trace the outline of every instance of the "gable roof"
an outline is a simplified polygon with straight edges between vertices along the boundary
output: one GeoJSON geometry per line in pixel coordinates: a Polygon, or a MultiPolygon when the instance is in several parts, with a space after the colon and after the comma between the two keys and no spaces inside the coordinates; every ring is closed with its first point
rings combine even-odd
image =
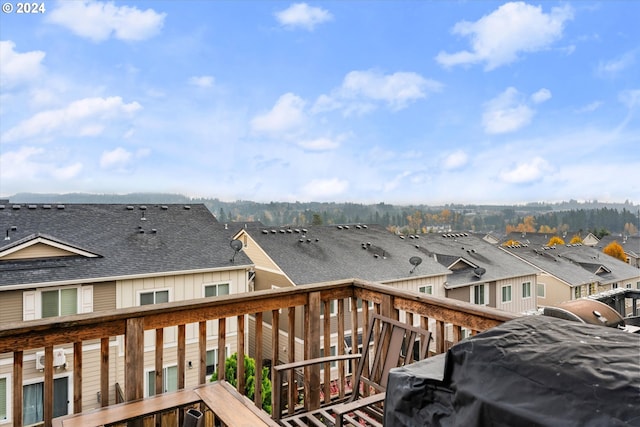
{"type": "Polygon", "coordinates": [[[238,233],[247,233],[296,285],[301,285],[336,280],[355,278],[386,283],[402,280],[413,280],[419,277],[440,276],[451,274],[445,267],[426,257],[417,249],[409,245],[379,225],[358,225],[287,227],[266,227],[253,224],[248,226],[238,233]],[[414,266],[408,260],[416,255],[424,260],[411,272],[414,266]]]}
{"type": "Polygon", "coordinates": [[[479,236],[464,232],[454,232],[441,234],[431,233],[420,235],[419,239],[409,240],[410,244],[415,245],[424,254],[431,257],[444,266],[452,270],[453,274],[448,277],[445,286],[448,289],[499,280],[538,274],[538,269],[514,258],[479,236]]]}
{"type": "Polygon", "coordinates": [[[503,247],[504,250],[532,264],[572,286],[578,286],[595,282],[603,284],[617,283],[622,281],[635,280],[640,277],[640,270],[628,264],[606,254],[600,250],[592,247],[581,245],[558,245],[553,247],[543,246],[520,246],[503,247]]]}
{"type": "Polygon", "coordinates": [[[127,278],[164,275],[200,271],[243,268],[251,263],[244,253],[239,253],[231,264],[234,251],[229,245],[233,233],[218,222],[203,204],[177,205],[68,204],[64,205],[0,205],[0,229],[7,230],[5,240],[0,240],[0,288],[38,286],[79,282],[94,282],[127,278]],[[67,251],[72,256],[48,257],[35,257],[27,259],[2,259],[2,256],[23,250],[36,242],[67,251]]]}

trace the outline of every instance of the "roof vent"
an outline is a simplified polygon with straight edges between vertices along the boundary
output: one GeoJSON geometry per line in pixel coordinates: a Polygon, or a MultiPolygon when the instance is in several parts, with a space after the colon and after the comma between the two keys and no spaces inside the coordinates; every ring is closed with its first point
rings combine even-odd
{"type": "Polygon", "coordinates": [[[157,233],[157,229],[153,228],[155,229],[151,229],[151,233],[153,234],[156,234],[157,233]]]}
{"type": "Polygon", "coordinates": [[[128,210],[134,210],[134,206],[129,205],[125,208],[128,210]]]}
{"type": "Polygon", "coordinates": [[[348,229],[347,230],[350,228],[347,224],[346,226],[345,224],[344,229],[348,229]]]}
{"type": "Polygon", "coordinates": [[[186,210],[190,210],[191,208],[191,206],[187,205],[186,204],[183,208],[186,210]]]}
{"type": "Polygon", "coordinates": [[[28,209],[33,210],[37,208],[37,206],[32,204],[30,205],[28,205],[28,209]]]}
{"type": "Polygon", "coordinates": [[[262,230],[262,234],[268,234],[268,230],[262,230]]]}
{"type": "Polygon", "coordinates": [[[341,230],[343,229],[343,226],[339,225],[336,227],[341,230]]]}
{"type": "Polygon", "coordinates": [[[65,205],[63,204],[59,204],[58,206],[57,204],[57,209],[62,210],[66,209],[65,208],[65,205]]]}
{"type": "Polygon", "coordinates": [[[20,209],[20,205],[14,205],[11,207],[15,210],[19,210],[20,209]]]}
{"type": "Polygon", "coordinates": [[[366,225],[362,225],[363,228],[366,229],[369,227],[366,225]]]}
{"type": "Polygon", "coordinates": [[[138,208],[141,210],[146,210],[147,208],[147,206],[143,205],[138,208]]]}
{"type": "Polygon", "coordinates": [[[307,233],[308,230],[305,228],[304,227],[301,231],[304,233],[307,233]]]}
{"type": "Polygon", "coordinates": [[[485,269],[481,267],[478,267],[473,270],[474,271],[474,275],[479,278],[483,276],[486,272],[486,269],[485,269]]]}
{"type": "Polygon", "coordinates": [[[166,205],[162,205],[161,208],[163,210],[168,210],[168,206],[166,205]]]}
{"type": "Polygon", "coordinates": [[[51,205],[50,204],[46,204],[42,206],[44,210],[45,209],[51,209],[51,205]]]}

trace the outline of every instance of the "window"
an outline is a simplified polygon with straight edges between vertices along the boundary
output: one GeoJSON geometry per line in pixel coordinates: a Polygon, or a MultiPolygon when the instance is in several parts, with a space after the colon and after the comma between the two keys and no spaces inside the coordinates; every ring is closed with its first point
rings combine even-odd
{"type": "MultiPolygon", "coordinates": [[[[218,348],[206,351],[206,375],[212,375],[217,370],[218,354],[218,348]]],[[[225,361],[229,356],[229,347],[225,347],[225,361]]]]}
{"type": "MultiPolygon", "coordinates": [[[[330,316],[334,316],[336,314],[337,308],[337,302],[336,300],[332,300],[330,301],[329,302],[329,308],[330,316]]],[[[324,301],[323,301],[320,306],[320,310],[321,318],[324,317],[324,313],[325,307],[324,301]]]]}
{"type": "Polygon", "coordinates": [[[636,288],[639,289],[640,289],[640,280],[638,283],[637,281],[636,288]]]}
{"type": "Polygon", "coordinates": [[[42,318],[53,317],[68,315],[77,314],[78,310],[78,288],[66,288],[64,289],[60,289],[45,291],[41,291],[41,298],[42,318]]]}
{"type": "Polygon", "coordinates": [[[140,293],[140,305],[146,305],[164,303],[169,301],[169,290],[159,290],[157,291],[144,292],[140,293]]]}
{"type": "Polygon", "coordinates": [[[631,283],[627,283],[629,284],[626,284],[626,288],[629,289],[631,289],[631,283]]]}
{"type": "Polygon", "coordinates": [[[482,305],[486,305],[487,303],[486,299],[487,297],[486,286],[487,285],[484,284],[480,285],[476,285],[471,288],[471,293],[472,303],[482,305]]]}
{"type": "Polygon", "coordinates": [[[612,285],[612,289],[616,289],[618,288],[618,284],[617,283],[613,283],[612,285]]]}
{"type": "Polygon", "coordinates": [[[510,285],[504,285],[506,286],[502,286],[501,290],[502,294],[502,302],[505,303],[511,302],[512,298],[511,293],[512,295],[512,286],[510,285]]]}
{"type": "Polygon", "coordinates": [[[204,290],[204,297],[212,297],[224,295],[229,295],[229,283],[221,283],[219,284],[205,285],[204,290]]]}
{"type": "Polygon", "coordinates": [[[537,297],[544,298],[546,297],[546,285],[541,283],[538,283],[537,286],[537,297]]]}
{"type": "Polygon", "coordinates": [[[574,290],[574,299],[578,299],[581,298],[581,287],[576,287],[574,290]]]}
{"type": "Polygon", "coordinates": [[[596,283],[592,283],[590,284],[589,285],[589,295],[591,295],[597,293],[597,285],[596,283]]]}
{"type": "MultiPolygon", "coordinates": [[[[163,392],[176,391],[177,389],[178,378],[177,377],[177,366],[170,366],[163,369],[163,392]]],[[[148,387],[147,391],[149,396],[155,395],[156,379],[155,370],[147,372],[148,383],[148,387]]]]}
{"type": "Polygon", "coordinates": [[[419,292],[431,295],[433,294],[433,286],[431,285],[425,285],[427,286],[423,286],[419,287],[419,292]]]}
{"type": "Polygon", "coordinates": [[[8,411],[9,406],[8,401],[8,396],[9,392],[8,388],[9,386],[7,377],[0,377],[0,422],[8,420],[9,416],[8,411]]]}
{"type": "MultiPolygon", "coordinates": [[[[356,301],[357,310],[362,312],[363,300],[358,298],[356,301]]],[[[368,301],[367,304],[369,309],[372,309],[373,307],[373,301],[368,301]]],[[[351,297],[349,300],[349,311],[353,311],[351,309],[351,297]]]]}
{"type": "MultiPolygon", "coordinates": [[[[42,423],[44,407],[43,401],[44,395],[44,382],[36,382],[38,383],[28,384],[23,386],[23,425],[28,425],[42,423]]],[[[68,377],[54,378],[54,399],[53,417],[57,417],[67,415],[68,411],[69,394],[68,377]]]]}
{"type": "MultiPolygon", "coordinates": [[[[335,345],[331,345],[333,346],[330,346],[330,356],[336,356],[337,354],[337,348],[335,345]]],[[[336,368],[337,366],[337,362],[335,361],[330,362],[330,368],[336,368]]],[[[320,357],[325,357],[324,348],[321,348],[320,351],[321,352],[320,357]]]]}
{"type": "Polygon", "coordinates": [[[522,298],[530,298],[531,296],[531,282],[523,282],[522,285],[522,298]]]}

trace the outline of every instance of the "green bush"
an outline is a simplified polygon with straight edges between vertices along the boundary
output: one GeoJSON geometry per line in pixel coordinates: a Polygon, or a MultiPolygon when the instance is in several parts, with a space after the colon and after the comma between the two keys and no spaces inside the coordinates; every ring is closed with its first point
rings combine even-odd
{"type": "MultiPolygon", "coordinates": [[[[255,360],[245,354],[244,356],[245,378],[245,394],[249,399],[253,400],[255,395],[255,360]]],[[[272,386],[269,377],[269,369],[263,366],[262,373],[262,383],[261,387],[262,401],[262,409],[271,414],[272,410],[271,405],[271,400],[272,386]]],[[[225,366],[226,381],[237,388],[237,359],[238,355],[237,352],[226,359],[225,366]]],[[[211,377],[211,381],[216,381],[218,377],[216,370],[211,377]]]]}

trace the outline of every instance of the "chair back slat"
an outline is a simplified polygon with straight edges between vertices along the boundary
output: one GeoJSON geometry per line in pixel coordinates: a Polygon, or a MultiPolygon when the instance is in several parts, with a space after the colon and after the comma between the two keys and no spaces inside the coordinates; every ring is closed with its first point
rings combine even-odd
{"type": "Polygon", "coordinates": [[[355,387],[350,400],[356,400],[362,392],[366,397],[371,389],[377,392],[386,390],[389,370],[427,357],[429,344],[431,340],[431,333],[426,330],[372,313],[369,323],[369,329],[363,342],[363,354],[358,365],[354,379],[355,387]],[[371,344],[375,345],[370,349],[371,344]]]}

